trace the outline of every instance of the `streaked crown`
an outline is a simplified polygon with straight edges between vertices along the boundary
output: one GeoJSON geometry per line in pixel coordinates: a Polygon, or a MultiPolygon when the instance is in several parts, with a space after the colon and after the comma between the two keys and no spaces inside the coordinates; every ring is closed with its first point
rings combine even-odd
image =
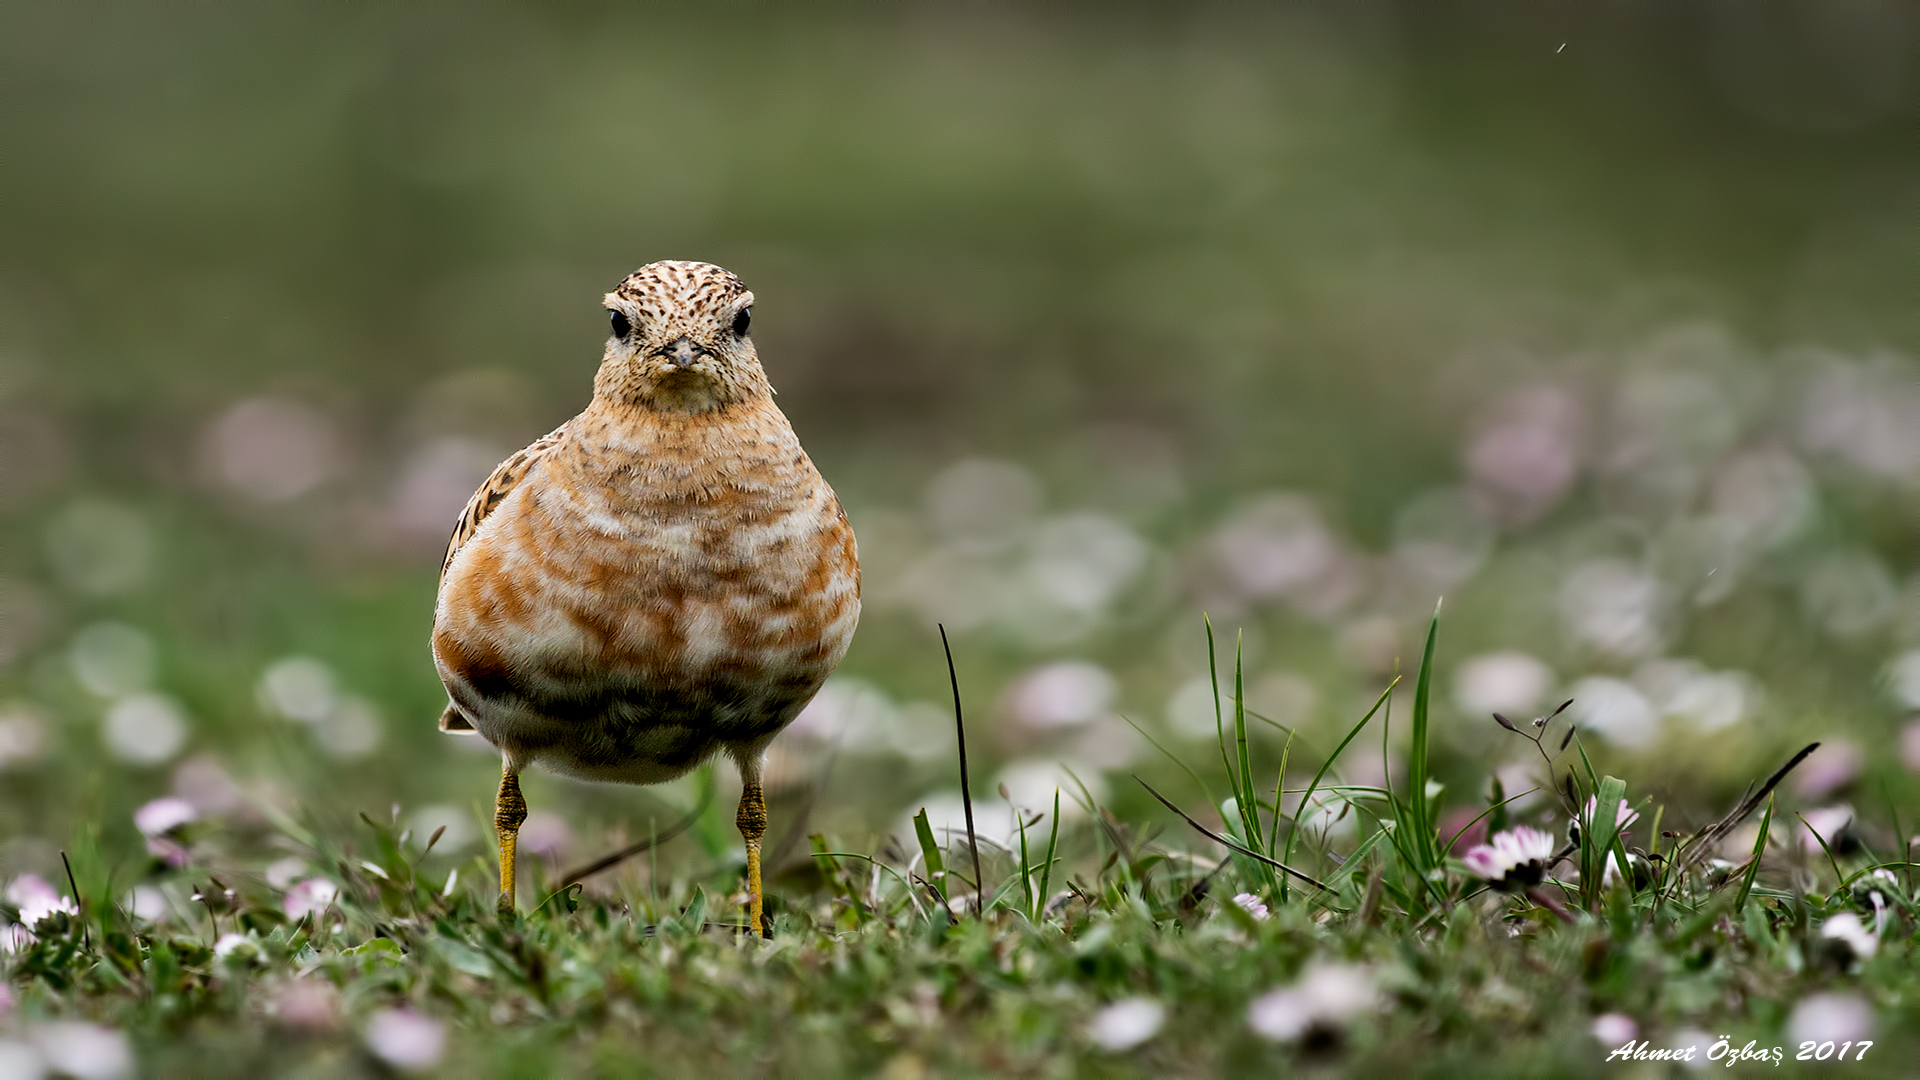
{"type": "Polygon", "coordinates": [[[754,297],[737,276],[718,266],[700,262],[661,260],[638,269],[604,298],[612,329],[596,384],[596,394],[628,403],[676,412],[702,412],[770,391],[748,333],[754,297]]]}

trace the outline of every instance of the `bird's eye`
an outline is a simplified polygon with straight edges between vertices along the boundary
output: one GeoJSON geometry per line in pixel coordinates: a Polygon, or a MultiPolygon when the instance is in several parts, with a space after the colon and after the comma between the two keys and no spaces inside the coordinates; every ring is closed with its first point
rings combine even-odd
{"type": "Polygon", "coordinates": [[[732,330],[735,336],[744,338],[748,332],[752,309],[750,305],[738,312],[734,318],[732,325],[732,330]]]}
{"type": "Polygon", "coordinates": [[[616,310],[609,310],[612,335],[617,338],[625,339],[631,331],[631,325],[629,320],[623,312],[616,310]]]}

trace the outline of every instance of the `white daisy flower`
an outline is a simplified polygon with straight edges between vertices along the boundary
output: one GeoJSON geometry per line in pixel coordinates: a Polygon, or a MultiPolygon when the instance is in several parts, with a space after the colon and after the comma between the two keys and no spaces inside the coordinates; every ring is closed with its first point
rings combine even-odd
{"type": "Polygon", "coordinates": [[[1511,891],[1539,884],[1544,876],[1547,861],[1554,855],[1556,841],[1552,834],[1525,826],[1521,826],[1509,831],[1495,834],[1488,843],[1474,846],[1463,857],[1463,861],[1473,873],[1500,891],[1511,891]]]}

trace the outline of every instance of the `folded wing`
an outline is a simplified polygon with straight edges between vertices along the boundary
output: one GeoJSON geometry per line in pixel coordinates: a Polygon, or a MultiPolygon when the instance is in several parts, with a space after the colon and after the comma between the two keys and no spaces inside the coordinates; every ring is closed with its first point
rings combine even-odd
{"type": "MultiPolygon", "coordinates": [[[[464,508],[450,538],[440,573],[442,581],[455,555],[476,532],[486,518],[526,476],[537,461],[562,441],[566,429],[563,425],[504,460],[478,488],[464,508]]],[[[468,719],[450,700],[439,719],[439,729],[443,732],[466,735],[477,733],[468,719]]]]}

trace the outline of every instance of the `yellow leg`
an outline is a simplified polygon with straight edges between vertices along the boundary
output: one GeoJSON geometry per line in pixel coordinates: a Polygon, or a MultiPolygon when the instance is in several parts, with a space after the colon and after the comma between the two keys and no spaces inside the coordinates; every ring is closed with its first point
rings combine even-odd
{"type": "Polygon", "coordinates": [[[752,933],[764,935],[762,871],[761,864],[761,843],[767,825],[767,813],[756,760],[753,768],[742,768],[743,790],[736,821],[746,845],[749,900],[749,926],[752,933]]]}
{"type": "Polygon", "coordinates": [[[526,804],[521,793],[516,773],[504,766],[496,804],[495,822],[499,843],[499,865],[501,886],[497,904],[499,912],[504,915],[513,914],[515,907],[515,880],[517,833],[527,814],[526,804]]]}

